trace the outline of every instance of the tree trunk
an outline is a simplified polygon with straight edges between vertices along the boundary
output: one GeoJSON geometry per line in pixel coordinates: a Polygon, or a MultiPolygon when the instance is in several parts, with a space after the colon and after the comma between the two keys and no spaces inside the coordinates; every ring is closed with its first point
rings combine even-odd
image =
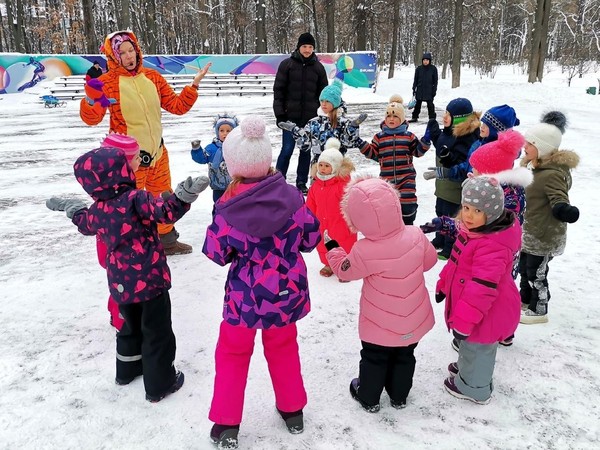
{"type": "Polygon", "coordinates": [[[82,0],[83,23],[84,29],[84,33],[86,37],[86,52],[89,54],[94,54],[98,53],[99,49],[98,42],[97,42],[95,26],[92,0],[82,0]]]}
{"type": "Polygon", "coordinates": [[[327,52],[331,53],[335,52],[335,0],[326,0],[326,17],[327,39],[327,52]]]}
{"type": "Polygon", "coordinates": [[[255,0],[256,8],[256,41],[255,52],[258,54],[267,54],[267,49],[266,24],[265,25],[266,17],[266,7],[263,0],[255,0]]]}
{"type": "Polygon", "coordinates": [[[318,24],[316,6],[315,0],[311,0],[312,15],[314,31],[315,43],[315,49],[317,49],[321,50],[320,45],[320,39],[318,29],[318,24]]]}
{"type": "Polygon", "coordinates": [[[14,50],[18,52],[22,52],[21,43],[21,37],[20,33],[19,26],[14,16],[17,13],[14,10],[13,4],[11,0],[6,0],[7,20],[8,24],[8,28],[12,37],[12,42],[14,46],[14,50]]]}
{"type": "Polygon", "coordinates": [[[355,51],[366,51],[366,45],[367,27],[366,6],[363,2],[363,0],[356,0],[356,6],[354,15],[356,23],[356,28],[355,51]]]}
{"type": "Polygon", "coordinates": [[[423,45],[425,30],[426,20],[426,16],[428,8],[428,4],[427,0],[422,0],[420,14],[418,24],[416,45],[414,59],[414,64],[417,68],[422,62],[422,57],[424,50],[423,45]]]}
{"type": "Polygon", "coordinates": [[[391,28],[393,36],[392,39],[392,43],[390,59],[390,65],[388,73],[388,79],[393,78],[396,60],[398,42],[399,24],[399,20],[400,0],[394,0],[393,3],[394,12],[393,13],[393,23],[391,28]]]}
{"type": "MultiPolygon", "coordinates": [[[[121,22],[120,28],[123,30],[131,29],[130,6],[130,0],[121,0],[121,12],[119,16],[120,18],[120,24],[121,22]]],[[[88,1],[90,0],[85,0],[88,1]]]]}
{"type": "Polygon", "coordinates": [[[145,13],[146,17],[146,54],[157,54],[157,35],[156,12],[156,5],[155,0],[147,0],[145,13]]]}
{"type": "Polygon", "coordinates": [[[551,7],[551,0],[537,0],[534,23],[532,32],[531,45],[531,49],[529,57],[528,78],[528,82],[533,83],[537,81],[541,82],[543,77],[543,71],[547,46],[548,24],[551,7]]]}
{"type": "Polygon", "coordinates": [[[462,31],[463,9],[463,0],[456,0],[455,6],[454,23],[454,35],[452,47],[452,78],[451,87],[455,88],[460,86],[462,50],[462,37],[463,39],[462,31]]]}

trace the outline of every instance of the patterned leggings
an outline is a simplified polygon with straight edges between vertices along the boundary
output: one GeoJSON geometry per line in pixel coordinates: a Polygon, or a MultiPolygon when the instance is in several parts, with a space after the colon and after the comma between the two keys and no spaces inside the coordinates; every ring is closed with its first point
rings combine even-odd
{"type": "Polygon", "coordinates": [[[552,260],[552,256],[548,255],[542,256],[533,255],[522,252],[519,260],[520,290],[521,302],[528,305],[530,310],[539,314],[547,314],[548,304],[551,296],[549,290],[547,276],[549,269],[548,263],[552,260]]]}

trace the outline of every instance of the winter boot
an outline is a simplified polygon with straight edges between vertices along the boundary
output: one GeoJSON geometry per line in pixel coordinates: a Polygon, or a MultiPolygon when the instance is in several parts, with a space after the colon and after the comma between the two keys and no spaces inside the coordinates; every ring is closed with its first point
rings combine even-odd
{"type": "Polygon", "coordinates": [[[152,403],[156,403],[160,401],[170,394],[177,392],[181,388],[184,383],[184,375],[182,371],[177,371],[175,375],[175,380],[169,389],[163,393],[159,395],[154,395],[146,394],[146,400],[152,403]]]}
{"type": "Polygon", "coordinates": [[[471,397],[460,392],[459,388],[455,384],[455,377],[450,376],[444,382],[444,386],[447,392],[457,398],[464,399],[471,401],[477,404],[484,405],[489,404],[491,397],[485,400],[477,400],[471,397]]]}
{"type": "Polygon", "coordinates": [[[178,241],[179,234],[174,228],[169,232],[160,236],[160,239],[165,251],[165,255],[170,256],[175,255],[188,254],[192,252],[192,246],[178,241]]]}
{"type": "Polygon", "coordinates": [[[454,362],[449,364],[447,369],[449,373],[450,377],[455,377],[457,374],[458,376],[459,371],[458,367],[457,362],[454,362]]]}
{"type": "Polygon", "coordinates": [[[378,412],[380,409],[380,404],[373,405],[369,405],[360,399],[358,395],[358,391],[360,386],[360,382],[358,378],[355,378],[351,381],[349,389],[352,397],[358,402],[359,402],[363,409],[365,409],[367,412],[374,413],[378,412]]]}
{"type": "Polygon", "coordinates": [[[535,312],[528,309],[522,313],[520,319],[520,324],[539,324],[548,322],[548,318],[547,314],[539,314],[535,312]]]}
{"type": "Polygon", "coordinates": [[[293,412],[286,412],[276,409],[284,421],[288,430],[292,434],[299,434],[304,431],[303,414],[302,410],[297,411],[293,412]]]}
{"type": "Polygon", "coordinates": [[[217,444],[217,449],[234,449],[238,448],[238,441],[239,425],[226,425],[214,424],[211,430],[210,434],[210,438],[213,443],[217,444]]]}

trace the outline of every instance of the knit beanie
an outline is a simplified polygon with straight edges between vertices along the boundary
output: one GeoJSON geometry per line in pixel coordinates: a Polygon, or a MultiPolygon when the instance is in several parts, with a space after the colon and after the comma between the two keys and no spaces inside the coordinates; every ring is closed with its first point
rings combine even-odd
{"type": "Polygon", "coordinates": [[[423,54],[422,61],[426,59],[430,61],[431,64],[432,56],[430,52],[424,52],[423,54]]]}
{"type": "Polygon", "coordinates": [[[315,39],[311,33],[307,32],[303,33],[299,36],[296,48],[298,49],[303,45],[310,45],[314,47],[316,47],[316,43],[315,39]]]}
{"type": "Polygon", "coordinates": [[[388,106],[386,110],[386,117],[390,116],[394,116],[399,118],[402,124],[405,120],[405,111],[402,97],[397,94],[393,94],[390,98],[388,106]]]}
{"type": "Polygon", "coordinates": [[[261,117],[255,116],[251,116],[241,121],[240,125],[232,130],[223,144],[223,156],[229,172],[232,177],[257,178],[266,176],[271,166],[272,160],[272,151],[270,139],[265,132],[266,128],[265,122],[261,117]]]}
{"type": "Polygon", "coordinates": [[[340,105],[342,101],[341,97],[342,93],[343,85],[341,81],[336,78],[332,84],[325,87],[321,92],[319,98],[320,101],[327,101],[331,103],[336,110],[340,105]]]}
{"type": "Polygon", "coordinates": [[[558,111],[552,111],[545,114],[542,118],[542,123],[532,126],[525,134],[526,141],[535,146],[538,151],[538,158],[542,158],[548,156],[557,151],[560,146],[562,138],[562,134],[564,134],[567,124],[567,120],[564,114],[558,111]]]}
{"type": "Polygon", "coordinates": [[[217,140],[219,137],[219,130],[222,125],[229,125],[232,129],[232,130],[236,128],[239,124],[237,117],[230,115],[226,113],[224,114],[220,114],[215,117],[214,122],[214,129],[217,140]]]}
{"type": "Polygon", "coordinates": [[[504,191],[496,179],[491,177],[481,176],[473,177],[471,176],[462,183],[462,204],[467,204],[475,207],[485,213],[486,217],[486,226],[498,219],[502,214],[504,210],[504,191]]]}
{"type": "Polygon", "coordinates": [[[339,140],[335,138],[330,138],[326,141],[324,150],[319,157],[318,162],[325,162],[331,165],[333,174],[337,174],[339,171],[343,161],[344,157],[340,151],[341,144],[339,140]]]}
{"type": "Polygon", "coordinates": [[[512,169],[514,165],[514,161],[518,158],[521,150],[525,143],[524,137],[517,131],[510,129],[499,134],[497,140],[483,145],[477,149],[469,158],[469,164],[481,174],[496,174],[503,171],[512,169]]]}
{"type": "Polygon", "coordinates": [[[458,125],[460,123],[464,122],[473,112],[473,108],[471,103],[468,99],[464,98],[456,98],[447,105],[446,110],[452,117],[452,126],[458,125]]]}
{"type": "Polygon", "coordinates": [[[492,141],[497,139],[499,133],[519,125],[520,123],[519,119],[517,118],[515,110],[511,107],[507,105],[502,105],[500,106],[496,106],[491,108],[483,114],[481,121],[487,125],[490,131],[490,135],[487,141],[492,141]]]}
{"type": "MultiPolygon", "coordinates": [[[[121,59],[119,52],[119,49],[122,44],[127,41],[133,43],[129,35],[125,33],[120,33],[112,37],[110,42],[113,53],[119,64],[122,64],[121,59]]],[[[134,47],[135,49],[135,44],[134,47]]]]}
{"type": "Polygon", "coordinates": [[[137,154],[140,149],[139,145],[136,139],[130,136],[122,134],[116,133],[112,133],[107,135],[101,144],[101,147],[111,147],[115,148],[120,149],[124,152],[128,162],[131,162],[137,154]]]}

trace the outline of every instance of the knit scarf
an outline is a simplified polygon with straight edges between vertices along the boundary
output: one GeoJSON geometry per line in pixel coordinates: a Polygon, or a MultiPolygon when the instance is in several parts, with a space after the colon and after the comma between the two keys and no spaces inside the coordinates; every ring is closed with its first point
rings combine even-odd
{"type": "Polygon", "coordinates": [[[382,130],[385,135],[395,135],[400,134],[406,132],[408,125],[405,123],[402,124],[394,128],[391,128],[384,124],[382,126],[382,130]]]}

